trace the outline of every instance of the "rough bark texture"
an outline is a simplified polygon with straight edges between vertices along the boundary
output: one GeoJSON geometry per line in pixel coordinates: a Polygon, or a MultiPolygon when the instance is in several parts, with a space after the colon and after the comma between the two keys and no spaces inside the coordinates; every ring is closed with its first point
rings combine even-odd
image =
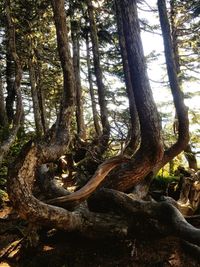
{"type": "Polygon", "coordinates": [[[104,207],[102,208],[108,212],[110,208],[114,211],[117,211],[117,215],[106,213],[102,213],[101,207],[97,208],[101,210],[101,213],[88,211],[87,207],[83,206],[72,212],[66,210],[61,208],[45,204],[37,199],[32,194],[32,190],[34,182],[36,166],[39,164],[38,159],[41,151],[32,143],[29,143],[20,156],[20,160],[15,163],[15,168],[11,169],[9,182],[8,186],[9,190],[9,194],[14,206],[22,217],[37,225],[44,225],[63,229],[71,232],[75,231],[91,237],[101,237],[102,233],[106,237],[113,237],[117,235],[119,237],[127,237],[131,235],[131,231],[132,215],[137,214],[143,215],[152,218],[161,220],[162,224],[169,230],[171,227],[174,234],[194,244],[200,244],[200,230],[195,228],[187,222],[181,214],[171,203],[166,201],[160,202],[135,200],[123,193],[116,191],[107,189],[101,190],[98,194],[98,205],[104,207]],[[27,179],[23,179],[25,175],[27,179]]]}
{"type": "Polygon", "coordinates": [[[140,34],[140,30],[138,16],[137,12],[136,1],[123,1],[123,3],[117,0],[117,6],[119,6],[121,11],[125,41],[132,88],[135,99],[136,106],[139,118],[141,134],[141,141],[139,149],[129,163],[122,165],[115,178],[110,181],[106,182],[106,186],[122,191],[126,191],[129,190],[138,183],[143,180],[145,176],[149,174],[154,166],[162,159],[163,152],[161,134],[160,132],[161,128],[159,116],[153,98],[148,79],[145,60],[143,50],[140,34]]]}
{"type": "Polygon", "coordinates": [[[35,178],[35,173],[39,166],[47,162],[56,160],[62,155],[69,145],[70,139],[69,133],[70,129],[70,124],[72,119],[74,107],[74,84],[73,69],[69,50],[69,46],[67,32],[66,18],[63,0],[52,1],[55,21],[58,44],[58,49],[64,77],[63,92],[63,98],[60,107],[60,111],[57,122],[56,129],[52,128],[44,137],[41,142],[35,143],[30,143],[24,148],[23,152],[19,157],[17,162],[15,162],[15,167],[13,171],[12,169],[8,181],[8,189],[10,196],[10,198],[14,205],[21,215],[21,216],[32,220],[39,223],[46,223],[51,225],[60,226],[64,224],[68,227],[76,228],[77,223],[80,224],[80,218],[68,212],[59,208],[55,208],[41,202],[33,196],[32,191],[35,178]],[[24,174],[26,177],[26,181],[24,184],[24,174]],[[26,209],[27,202],[29,207],[26,209]],[[56,223],[57,219],[60,223],[56,223]],[[21,202],[22,198],[25,200],[21,202]]]}
{"type": "Polygon", "coordinates": [[[138,16],[137,12],[136,1],[124,1],[120,3],[122,15],[123,23],[123,28],[125,36],[125,41],[126,47],[131,78],[132,87],[135,98],[136,105],[140,122],[141,134],[141,145],[148,150],[152,147],[155,151],[160,143],[160,128],[161,130],[160,120],[155,103],[153,99],[152,93],[148,79],[145,59],[140,34],[140,29],[138,16]]]}
{"type": "Polygon", "coordinates": [[[66,21],[66,17],[64,5],[64,1],[62,0],[56,1],[52,0],[52,5],[54,13],[55,26],[56,26],[57,39],[59,55],[63,72],[64,83],[63,88],[63,95],[61,101],[61,106],[59,115],[57,120],[56,127],[56,132],[57,140],[61,139],[64,144],[68,143],[69,139],[69,126],[71,122],[74,111],[74,102],[75,92],[74,77],[72,61],[70,53],[68,35],[68,31],[66,21]]]}
{"type": "Polygon", "coordinates": [[[67,203],[74,204],[72,203],[78,204],[84,201],[85,200],[97,189],[108,173],[118,165],[124,162],[128,161],[128,159],[120,157],[115,157],[117,158],[112,158],[108,160],[101,164],[93,176],[85,186],[84,186],[79,190],[67,196],[62,197],[54,199],[53,199],[47,202],[50,204],[58,205],[60,206],[63,202],[65,206],[65,208],[67,203]]]}
{"type": "Polygon", "coordinates": [[[121,11],[118,1],[115,2],[116,10],[116,15],[118,27],[119,41],[121,52],[122,57],[124,74],[125,78],[126,88],[129,101],[129,105],[131,121],[130,140],[126,148],[126,152],[129,147],[133,155],[139,145],[140,138],[140,132],[138,115],[135,102],[133,90],[131,80],[130,72],[128,63],[128,59],[125,42],[124,32],[123,27],[123,23],[121,11]]]}
{"type": "MultiPolygon", "coordinates": [[[[39,142],[32,142],[28,143],[10,170],[8,181],[8,192],[13,205],[22,217],[37,225],[46,225],[72,232],[75,231],[91,237],[111,236],[124,237],[131,236],[134,219],[134,215],[140,215],[146,218],[156,220],[155,228],[160,231],[166,233],[170,232],[194,244],[200,244],[200,230],[189,224],[174,205],[174,201],[166,198],[159,202],[154,200],[150,201],[136,200],[134,194],[128,195],[118,190],[127,191],[132,189],[135,185],[144,180],[148,174],[151,179],[151,172],[153,168],[162,159],[163,153],[161,141],[159,116],[153,99],[147,76],[144,56],[139,31],[139,25],[136,6],[136,0],[127,0],[118,2],[121,10],[127,55],[132,88],[139,118],[141,133],[141,142],[140,147],[133,159],[119,158],[114,158],[104,162],[98,169],[92,179],[81,189],[69,195],[51,200],[45,203],[36,198],[33,194],[33,189],[37,171],[40,166],[48,162],[58,159],[66,150],[70,141],[70,124],[72,120],[74,108],[74,74],[69,49],[68,33],[66,24],[65,5],[65,0],[52,0],[59,54],[64,78],[63,95],[55,131],[53,127],[49,133],[39,142]],[[120,164],[120,170],[114,178],[103,183],[104,178],[112,169],[120,164]],[[69,203],[73,206],[82,203],[79,207],[71,211],[50,204],[55,204],[67,208],[69,203]],[[111,189],[99,189],[103,186],[115,188],[119,191],[111,189]],[[84,201],[90,197],[89,206],[84,201]],[[97,189],[96,194],[90,195],[97,189]]],[[[106,124],[107,118],[103,117],[102,125],[106,124]]]]}

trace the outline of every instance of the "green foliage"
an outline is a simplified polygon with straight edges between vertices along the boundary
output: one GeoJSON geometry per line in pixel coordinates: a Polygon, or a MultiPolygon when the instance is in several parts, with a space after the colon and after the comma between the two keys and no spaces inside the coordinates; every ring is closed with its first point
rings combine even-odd
{"type": "Polygon", "coordinates": [[[7,197],[8,197],[6,192],[5,191],[0,189],[0,206],[2,204],[5,199],[7,199],[7,197]]]}
{"type": "Polygon", "coordinates": [[[6,184],[7,168],[6,166],[2,166],[0,169],[0,204],[2,203],[5,198],[7,198],[6,188],[6,184]]]}
{"type": "Polygon", "coordinates": [[[180,177],[178,176],[172,176],[168,175],[168,176],[157,175],[155,178],[155,180],[159,181],[161,184],[165,184],[165,185],[172,182],[176,182],[179,181],[180,177]]]}
{"type": "Polygon", "coordinates": [[[158,190],[163,191],[161,192],[166,193],[167,189],[169,184],[174,183],[172,182],[178,183],[179,179],[179,177],[175,176],[167,176],[157,175],[154,179],[151,186],[151,191],[158,190]]]}

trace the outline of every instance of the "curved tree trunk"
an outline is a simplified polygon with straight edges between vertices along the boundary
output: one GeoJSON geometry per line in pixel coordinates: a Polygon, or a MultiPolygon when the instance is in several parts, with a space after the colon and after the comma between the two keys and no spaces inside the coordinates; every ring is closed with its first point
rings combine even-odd
{"type": "Polygon", "coordinates": [[[160,233],[167,233],[171,232],[175,235],[194,244],[200,244],[200,230],[194,227],[188,223],[177,209],[170,203],[166,201],[158,202],[144,201],[134,200],[129,196],[123,193],[109,189],[100,191],[98,195],[99,199],[99,206],[103,206],[103,210],[110,211],[108,210],[117,211],[118,215],[107,213],[103,213],[100,207],[101,213],[89,211],[87,208],[81,207],[72,212],[62,208],[46,204],[35,198],[32,194],[32,190],[35,178],[35,168],[39,162],[38,159],[41,151],[30,142],[20,156],[20,161],[15,162],[15,169],[12,169],[10,174],[11,176],[8,185],[10,198],[13,202],[15,209],[19,212],[20,216],[37,226],[42,225],[59,228],[71,232],[77,232],[87,236],[98,238],[104,236],[104,238],[109,237],[116,237],[120,238],[131,237],[133,231],[139,231],[133,227],[134,223],[132,219],[132,215],[142,216],[154,219],[160,221],[162,227],[157,226],[160,233]],[[26,179],[23,178],[26,174],[26,179]]]}
{"type": "Polygon", "coordinates": [[[158,170],[164,166],[168,162],[176,156],[185,149],[188,143],[189,139],[189,130],[188,109],[184,103],[183,94],[180,88],[177,72],[177,64],[175,58],[172,41],[171,32],[169,21],[167,14],[167,12],[165,0],[158,0],[158,4],[159,14],[164,43],[164,47],[167,69],[170,86],[173,98],[177,116],[178,122],[178,138],[177,142],[164,152],[164,156],[160,164],[156,166],[156,170],[158,170]]]}
{"type": "Polygon", "coordinates": [[[117,6],[120,8],[122,17],[124,35],[125,37],[125,43],[130,73],[131,83],[140,124],[141,138],[140,147],[130,162],[121,166],[115,178],[106,182],[106,186],[122,191],[130,190],[137,184],[143,180],[152,170],[155,165],[162,159],[163,153],[160,118],[152,95],[148,78],[144,54],[140,34],[139,21],[137,11],[136,1],[116,1],[117,6]]]}
{"type": "MultiPolygon", "coordinates": [[[[178,7],[176,4],[177,3],[173,0],[171,0],[170,3],[170,14],[171,30],[172,42],[173,46],[174,58],[176,66],[176,70],[180,88],[181,89],[183,82],[183,77],[181,71],[180,58],[178,46],[178,32],[177,25],[178,7]]],[[[195,155],[192,151],[190,144],[188,144],[184,150],[184,153],[189,165],[189,168],[198,171],[197,162],[195,155]]],[[[174,119],[177,120],[177,118],[174,119]]]]}
{"type": "Polygon", "coordinates": [[[70,231],[75,231],[90,236],[113,236],[124,237],[131,236],[132,230],[135,229],[134,224],[133,216],[138,215],[152,219],[158,229],[162,232],[164,228],[183,239],[198,245],[200,244],[200,230],[194,227],[188,223],[174,205],[172,200],[164,199],[160,202],[136,200],[130,195],[111,189],[102,189],[98,191],[94,200],[98,200],[99,208],[99,212],[93,212],[87,208],[87,205],[81,205],[71,212],[63,208],[54,206],[49,204],[56,204],[65,207],[77,205],[86,200],[97,189],[105,185],[123,191],[129,190],[139,182],[143,181],[145,176],[150,175],[153,168],[162,159],[163,153],[160,131],[160,125],[159,118],[155,104],[153,100],[147,76],[146,69],[139,30],[139,25],[136,6],[136,0],[126,0],[122,2],[117,0],[122,12],[122,18],[132,89],[134,94],[136,106],[139,118],[141,133],[141,144],[133,159],[119,158],[112,158],[102,164],[93,177],[82,189],[67,196],[47,201],[48,204],[39,200],[33,196],[33,189],[36,176],[36,172],[42,164],[58,159],[67,148],[70,142],[70,125],[73,117],[74,107],[74,95],[75,89],[73,68],[69,48],[68,34],[66,22],[65,5],[65,0],[52,0],[53,11],[56,29],[58,49],[64,77],[63,92],[63,96],[57,121],[55,127],[51,129],[52,133],[46,134],[41,142],[31,142],[26,145],[10,171],[8,181],[8,188],[9,196],[15,208],[23,218],[37,225],[46,225],[70,231]],[[105,177],[114,167],[120,165],[121,171],[113,179],[102,184],[105,177]],[[104,212],[106,208],[107,213],[104,212]]]}

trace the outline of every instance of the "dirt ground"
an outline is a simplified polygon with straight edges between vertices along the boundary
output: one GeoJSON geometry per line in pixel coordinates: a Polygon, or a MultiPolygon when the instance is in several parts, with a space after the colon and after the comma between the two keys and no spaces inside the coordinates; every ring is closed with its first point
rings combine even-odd
{"type": "Polygon", "coordinates": [[[84,267],[166,267],[170,266],[177,267],[196,267],[200,266],[200,260],[189,252],[182,244],[179,239],[170,236],[165,238],[153,239],[146,238],[129,240],[91,240],[73,234],[69,234],[51,229],[47,231],[43,229],[39,234],[40,238],[38,245],[34,248],[27,248],[25,240],[27,226],[25,222],[21,221],[16,214],[12,212],[12,208],[4,207],[0,212],[0,267],[84,267]]]}

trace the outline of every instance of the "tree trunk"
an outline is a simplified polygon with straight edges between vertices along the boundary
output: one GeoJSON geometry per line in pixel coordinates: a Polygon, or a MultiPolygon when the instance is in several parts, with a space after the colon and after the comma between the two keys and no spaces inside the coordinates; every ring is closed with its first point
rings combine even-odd
{"type": "MultiPolygon", "coordinates": [[[[36,79],[35,68],[31,58],[30,57],[29,62],[29,73],[31,88],[32,98],[33,102],[34,120],[35,118],[36,134],[39,139],[43,134],[43,127],[41,119],[41,115],[39,101],[37,87],[36,83],[36,79]]],[[[29,56],[31,57],[31,55],[29,56]]]]}
{"type": "Polygon", "coordinates": [[[73,63],[75,79],[76,95],[76,113],[77,131],[80,138],[84,140],[86,137],[86,132],[84,120],[83,105],[83,98],[81,82],[80,73],[80,42],[79,38],[80,32],[80,23],[77,19],[73,17],[73,5],[72,3],[70,9],[71,17],[71,35],[72,39],[73,57],[73,63]]]}
{"type": "Polygon", "coordinates": [[[9,52],[13,59],[15,64],[15,77],[13,85],[14,90],[16,97],[16,110],[13,118],[12,127],[9,131],[8,135],[4,141],[0,144],[0,163],[1,165],[3,159],[7,154],[8,153],[11,146],[14,142],[18,131],[20,127],[21,119],[22,121],[23,109],[22,98],[21,94],[20,87],[22,76],[22,70],[20,60],[18,56],[16,51],[15,36],[15,28],[12,22],[10,12],[11,14],[10,7],[10,2],[11,1],[7,0],[5,2],[6,16],[8,28],[8,42],[9,52]]]}
{"type": "Polygon", "coordinates": [[[47,115],[46,113],[45,100],[44,91],[42,85],[42,77],[41,68],[41,64],[38,51],[36,49],[37,64],[36,69],[36,73],[37,87],[38,97],[40,109],[41,121],[43,129],[43,132],[46,133],[48,129],[47,115]]]}
{"type": "Polygon", "coordinates": [[[5,107],[4,100],[3,84],[2,79],[2,74],[0,69],[0,128],[3,127],[1,128],[5,127],[5,129],[8,124],[8,121],[5,107]]]}
{"type": "Polygon", "coordinates": [[[103,78],[102,69],[100,63],[99,43],[98,40],[96,22],[95,24],[94,10],[93,5],[91,0],[87,0],[88,10],[89,20],[90,24],[90,28],[92,45],[94,68],[97,83],[99,102],[100,109],[102,128],[103,128],[102,133],[103,131],[100,143],[101,148],[99,153],[102,154],[106,149],[108,144],[110,133],[110,127],[108,119],[108,112],[106,103],[105,92],[105,86],[103,82],[103,78]]]}
{"type": "Polygon", "coordinates": [[[106,186],[122,191],[130,190],[137,184],[143,180],[152,170],[155,165],[162,159],[163,151],[161,133],[161,126],[159,117],[155,103],[152,94],[147,74],[145,59],[140,34],[139,20],[138,18],[136,1],[126,0],[128,1],[117,1],[117,6],[120,7],[122,16],[123,28],[129,68],[132,88],[135,100],[135,102],[139,118],[141,135],[141,141],[139,149],[130,162],[121,166],[116,175],[111,180],[106,182],[106,186]]]}
{"type": "Polygon", "coordinates": [[[162,233],[171,232],[175,235],[194,244],[200,244],[200,230],[194,227],[188,223],[174,205],[173,201],[164,199],[162,202],[137,200],[133,199],[132,196],[112,189],[102,189],[97,192],[97,196],[100,212],[91,212],[85,203],[72,211],[57,207],[49,204],[57,203],[63,205],[67,199],[66,204],[79,204],[84,201],[98,188],[102,186],[102,182],[107,174],[116,166],[120,164],[122,169],[126,169],[126,175],[116,176],[109,185],[113,185],[121,190],[129,190],[137,182],[143,180],[146,175],[150,173],[153,167],[162,157],[162,149],[160,133],[160,125],[156,108],[153,99],[146,73],[146,70],[139,32],[139,26],[136,7],[136,0],[126,0],[120,3],[120,7],[122,11],[123,24],[132,88],[134,95],[140,123],[141,133],[141,143],[140,148],[135,155],[134,159],[130,160],[125,158],[118,157],[107,160],[100,166],[95,174],[86,186],[68,196],[62,197],[58,199],[50,200],[45,203],[37,199],[33,194],[33,189],[38,167],[45,163],[58,159],[67,148],[70,141],[70,125],[73,117],[74,105],[74,90],[75,92],[73,69],[69,49],[69,45],[64,0],[52,0],[52,3],[57,37],[58,49],[64,77],[63,90],[63,96],[57,121],[55,127],[56,132],[52,127],[52,133],[46,134],[41,142],[29,142],[24,148],[10,171],[8,179],[8,189],[9,197],[15,208],[23,218],[36,225],[42,225],[59,228],[71,232],[75,231],[82,234],[92,237],[111,237],[116,236],[120,238],[128,237],[132,237],[132,231],[141,228],[137,221],[134,225],[135,217],[142,216],[142,219],[148,218],[156,228],[162,233]],[[137,224],[139,228],[134,228],[137,224]]]}
{"type": "Polygon", "coordinates": [[[58,227],[66,223],[66,228],[70,228],[72,230],[77,228],[76,225],[80,223],[81,218],[75,214],[72,214],[62,209],[50,206],[39,201],[32,195],[32,191],[36,173],[37,170],[40,165],[57,160],[62,155],[66,152],[70,142],[70,125],[73,117],[74,107],[74,81],[72,61],[70,54],[65,9],[64,4],[64,0],[52,0],[52,4],[54,15],[58,46],[58,50],[63,71],[64,80],[63,83],[63,97],[61,103],[56,126],[51,129],[43,138],[40,142],[29,142],[24,148],[15,163],[15,168],[10,170],[10,174],[8,180],[8,190],[10,199],[16,209],[23,218],[31,219],[36,223],[55,225],[58,227]],[[26,179],[23,181],[25,173],[26,179]],[[59,220],[62,224],[58,223],[59,220]]]}
{"type": "Polygon", "coordinates": [[[179,82],[177,74],[177,66],[174,53],[170,26],[168,18],[165,0],[158,0],[158,4],[159,14],[164,43],[164,47],[167,69],[170,86],[173,98],[177,116],[178,122],[178,138],[177,142],[165,151],[162,161],[156,168],[158,170],[182,151],[184,150],[188,143],[189,139],[189,130],[188,109],[184,103],[183,94],[180,88],[179,82]]]}
{"type": "Polygon", "coordinates": [[[123,66],[126,88],[129,101],[129,106],[131,121],[131,127],[130,140],[126,148],[126,150],[130,148],[132,155],[136,151],[139,145],[140,138],[138,137],[140,136],[139,121],[135,102],[133,90],[131,80],[130,72],[128,62],[128,58],[125,44],[125,40],[123,26],[122,16],[120,8],[118,1],[116,1],[116,15],[118,27],[119,41],[121,51],[123,66]]]}
{"type": "Polygon", "coordinates": [[[56,139],[61,141],[61,142],[66,144],[70,142],[69,138],[70,136],[69,131],[69,127],[71,123],[74,112],[75,86],[74,81],[73,68],[69,45],[67,25],[66,24],[66,18],[64,4],[64,0],[57,0],[59,1],[52,0],[52,5],[54,13],[54,19],[56,28],[58,48],[59,55],[63,72],[64,83],[63,86],[63,95],[61,101],[60,109],[56,124],[56,139]]]}
{"type": "MultiPolygon", "coordinates": [[[[173,0],[171,0],[170,3],[170,16],[171,28],[171,32],[173,47],[174,57],[176,66],[176,70],[180,88],[182,87],[183,81],[183,77],[181,71],[180,58],[178,46],[178,33],[177,24],[176,22],[178,18],[177,17],[178,7],[176,6],[176,2],[173,0]]],[[[195,157],[195,155],[192,151],[190,144],[188,144],[185,149],[184,152],[189,165],[189,168],[196,170],[197,170],[197,161],[195,157]]],[[[176,121],[177,119],[177,115],[175,119],[176,121]]]]}
{"type": "MultiPolygon", "coordinates": [[[[14,117],[14,103],[16,94],[15,93],[14,87],[15,71],[15,64],[12,55],[10,51],[9,45],[9,40],[7,40],[6,44],[7,44],[6,63],[6,80],[7,86],[6,88],[7,92],[6,103],[6,107],[7,115],[9,123],[10,123],[13,121],[14,117]]],[[[10,31],[9,26],[7,26],[8,33],[10,31]]],[[[10,37],[8,36],[7,38],[9,39],[10,37]]]]}
{"type": "Polygon", "coordinates": [[[86,36],[86,41],[87,59],[88,76],[89,88],[90,94],[92,106],[93,117],[94,125],[97,136],[100,136],[101,134],[101,129],[99,123],[99,117],[96,105],[96,102],[94,90],[92,78],[91,63],[90,54],[89,39],[89,35],[87,31],[86,36]]]}

